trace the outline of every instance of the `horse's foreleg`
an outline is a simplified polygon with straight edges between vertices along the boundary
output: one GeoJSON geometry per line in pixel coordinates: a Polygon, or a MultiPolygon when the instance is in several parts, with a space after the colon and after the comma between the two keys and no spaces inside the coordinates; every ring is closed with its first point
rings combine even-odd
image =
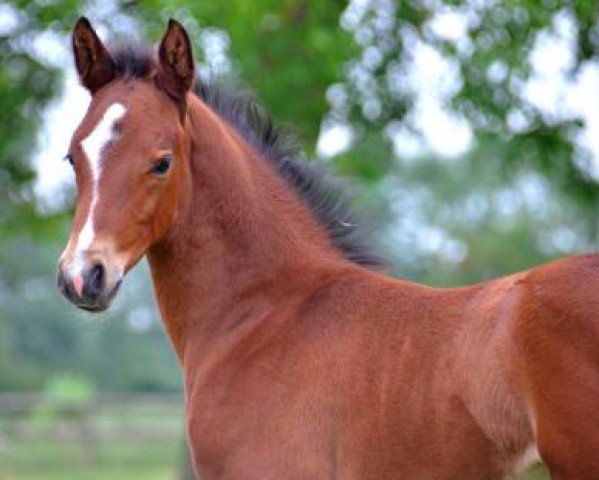
{"type": "Polygon", "coordinates": [[[599,479],[599,344],[593,341],[596,337],[593,332],[572,325],[571,319],[562,319],[564,331],[543,332],[527,349],[527,367],[537,444],[540,454],[550,471],[553,480],[584,480],[599,479]]]}

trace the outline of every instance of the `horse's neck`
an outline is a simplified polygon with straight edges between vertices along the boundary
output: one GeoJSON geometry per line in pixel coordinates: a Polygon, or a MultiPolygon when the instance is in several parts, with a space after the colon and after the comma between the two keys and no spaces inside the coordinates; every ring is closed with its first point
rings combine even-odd
{"type": "Polygon", "coordinates": [[[227,125],[197,99],[192,98],[190,104],[186,127],[189,140],[188,182],[183,182],[182,195],[186,197],[179,200],[180,211],[175,224],[161,243],[152,248],[148,255],[158,302],[164,322],[181,362],[191,341],[199,348],[226,330],[228,324],[237,324],[250,313],[271,306],[274,301],[310,282],[311,278],[346,265],[340,254],[332,248],[325,232],[277,174],[227,125]]]}

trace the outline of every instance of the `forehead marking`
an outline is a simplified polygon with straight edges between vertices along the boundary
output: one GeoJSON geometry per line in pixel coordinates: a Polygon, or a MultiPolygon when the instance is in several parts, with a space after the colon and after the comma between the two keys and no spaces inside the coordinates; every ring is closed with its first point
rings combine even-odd
{"type": "Polygon", "coordinates": [[[73,273],[77,273],[81,271],[83,266],[83,254],[91,245],[95,235],[93,223],[93,213],[99,197],[98,187],[101,171],[101,156],[103,151],[107,144],[115,140],[116,136],[115,127],[116,123],[125,115],[126,111],[125,107],[119,103],[113,103],[105,112],[102,118],[91,133],[81,142],[81,147],[87,159],[92,177],[92,193],[91,200],[86,220],[82,229],[79,234],[74,255],[74,260],[71,269],[73,273]]]}

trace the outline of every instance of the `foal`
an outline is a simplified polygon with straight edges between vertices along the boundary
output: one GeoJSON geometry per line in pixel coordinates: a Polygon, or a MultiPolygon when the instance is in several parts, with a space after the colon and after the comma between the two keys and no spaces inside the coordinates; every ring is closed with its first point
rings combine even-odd
{"type": "Polygon", "coordinates": [[[194,64],[188,36],[179,23],[171,20],[156,55],[133,47],[110,52],[105,48],[85,17],[75,25],[72,44],[80,82],[93,94],[89,110],[72,138],[68,157],[74,167],[78,194],[72,233],[60,260],[58,282],[63,294],[79,308],[95,311],[107,308],[125,274],[146,254],[161,315],[184,374],[188,440],[195,466],[202,479],[502,479],[526,465],[538,451],[556,480],[599,479],[599,256],[575,257],[470,288],[440,290],[388,278],[369,268],[372,259],[346,234],[352,229],[330,204],[323,203],[316,173],[275,146],[276,135],[270,128],[255,130],[241,105],[219,96],[203,84],[194,94],[194,64]]]}

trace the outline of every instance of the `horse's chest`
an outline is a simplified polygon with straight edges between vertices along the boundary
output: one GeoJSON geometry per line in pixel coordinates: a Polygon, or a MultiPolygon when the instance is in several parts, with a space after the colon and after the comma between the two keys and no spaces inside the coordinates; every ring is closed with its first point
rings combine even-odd
{"type": "Polygon", "coordinates": [[[237,412],[228,406],[214,407],[210,414],[200,412],[201,404],[195,407],[195,413],[191,412],[188,421],[188,430],[191,449],[201,478],[210,480],[221,479],[276,479],[333,478],[330,474],[322,475],[330,469],[330,459],[326,457],[326,434],[310,435],[306,430],[314,426],[304,421],[304,425],[299,425],[299,421],[290,420],[283,412],[274,410],[271,415],[266,415],[258,409],[255,413],[247,413],[247,402],[242,401],[237,412]]]}
{"type": "Polygon", "coordinates": [[[327,460],[324,454],[330,441],[330,433],[326,420],[319,412],[311,410],[306,400],[309,396],[272,381],[264,381],[260,388],[253,388],[249,377],[255,374],[246,372],[246,378],[233,383],[231,378],[213,373],[208,382],[198,382],[197,387],[187,392],[187,427],[190,445],[198,469],[205,479],[242,478],[249,479],[312,478],[317,479],[328,469],[327,460]]]}

